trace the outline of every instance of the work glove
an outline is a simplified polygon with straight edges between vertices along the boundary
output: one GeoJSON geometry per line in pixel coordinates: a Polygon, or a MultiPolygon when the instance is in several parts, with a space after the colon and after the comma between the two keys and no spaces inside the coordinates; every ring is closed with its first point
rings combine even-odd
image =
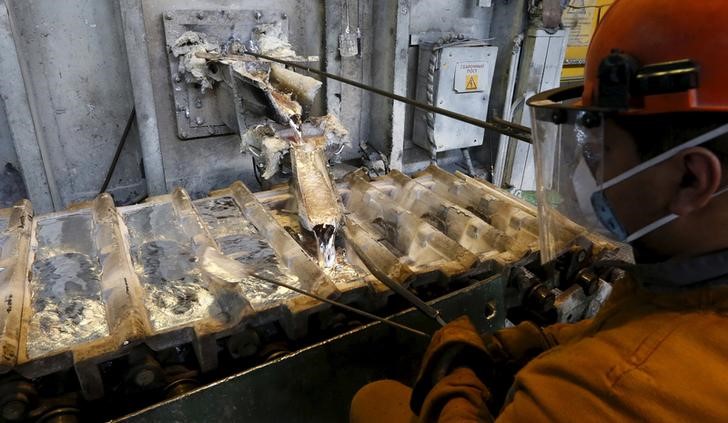
{"type": "MultiPolygon", "coordinates": [[[[516,373],[529,361],[544,351],[556,345],[556,340],[549,336],[539,327],[529,322],[522,323],[517,326],[480,336],[467,317],[461,317],[436,332],[425,354],[418,379],[414,386],[410,404],[411,409],[418,415],[422,412],[425,402],[434,399],[430,394],[438,383],[442,381],[451,373],[460,368],[470,369],[483,385],[485,402],[493,416],[500,411],[516,373]]],[[[448,379],[451,387],[454,379],[448,379]]]]}
{"type": "Polygon", "coordinates": [[[452,423],[475,422],[490,422],[494,419],[487,406],[489,395],[488,389],[476,375],[473,370],[465,367],[458,367],[438,382],[425,398],[423,407],[418,420],[424,423],[452,423]]]}
{"type": "MultiPolygon", "coordinates": [[[[423,406],[430,393],[437,384],[442,381],[455,370],[461,368],[468,368],[479,378],[485,376],[486,369],[490,362],[483,340],[467,317],[460,317],[442,328],[435,333],[426,351],[417,381],[414,386],[409,407],[419,416],[423,410],[423,406]]],[[[483,397],[488,398],[487,388],[483,385],[483,397]]],[[[441,403],[437,399],[434,403],[441,403]]],[[[449,397],[454,393],[450,392],[449,397]]]]}

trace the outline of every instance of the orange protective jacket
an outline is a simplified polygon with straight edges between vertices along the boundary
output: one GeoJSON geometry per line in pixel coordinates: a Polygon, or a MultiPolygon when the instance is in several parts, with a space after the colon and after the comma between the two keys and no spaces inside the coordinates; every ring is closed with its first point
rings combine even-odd
{"type": "MultiPolygon", "coordinates": [[[[505,347],[515,355],[535,342],[541,342],[547,350],[531,361],[517,373],[509,398],[497,418],[497,422],[577,421],[581,422],[632,421],[685,422],[728,421],[728,285],[715,284],[711,287],[654,291],[646,290],[629,278],[616,283],[611,297],[596,317],[576,324],[557,324],[541,330],[528,323],[499,333],[505,347]]],[[[493,420],[484,405],[490,393],[470,369],[460,368],[438,383],[426,398],[421,421],[456,422],[493,420]]]]}

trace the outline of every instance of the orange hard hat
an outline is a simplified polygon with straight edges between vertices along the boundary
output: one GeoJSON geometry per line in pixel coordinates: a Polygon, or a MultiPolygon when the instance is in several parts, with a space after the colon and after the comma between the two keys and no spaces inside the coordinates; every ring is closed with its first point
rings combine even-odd
{"type": "Polygon", "coordinates": [[[589,108],[615,109],[628,114],[647,114],[702,111],[728,111],[728,0],[617,0],[610,7],[594,35],[587,54],[583,92],[579,106],[589,108]]]}
{"type": "MultiPolygon", "coordinates": [[[[633,241],[670,220],[670,216],[629,233],[612,209],[605,193],[609,188],[674,155],[677,150],[658,145],[660,154],[617,176],[604,173],[609,143],[614,135],[606,130],[608,122],[620,124],[620,115],[655,115],[657,123],[669,130],[676,114],[688,115],[687,120],[693,121],[695,112],[728,112],[728,57],[728,0],[616,0],[610,7],[594,35],[586,57],[584,85],[561,87],[537,94],[526,101],[530,107],[536,172],[540,232],[539,245],[543,264],[554,259],[580,240],[559,238],[565,217],[584,227],[622,241],[633,241]]],[[[695,146],[725,134],[728,128],[724,125],[690,140],[671,139],[695,146]]],[[[647,142],[657,139],[658,135],[640,140],[647,142]]]]}

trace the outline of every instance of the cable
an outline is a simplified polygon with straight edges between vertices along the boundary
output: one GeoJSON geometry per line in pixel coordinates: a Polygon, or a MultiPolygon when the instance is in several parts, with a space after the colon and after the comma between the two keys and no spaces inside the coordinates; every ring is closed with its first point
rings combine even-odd
{"type": "Polygon", "coordinates": [[[105,192],[107,189],[117,164],[119,158],[127,139],[133,122],[134,122],[136,114],[135,113],[135,107],[132,107],[130,114],[120,140],[117,146],[113,159],[109,168],[102,186],[99,192],[99,195],[105,192]]]}
{"type": "Polygon", "coordinates": [[[602,19],[603,9],[608,7],[614,4],[614,2],[602,5],[579,6],[575,6],[571,3],[567,4],[567,8],[578,10],[591,9],[597,9],[597,13],[595,29],[599,27],[602,19]]]}
{"type": "MultiPolygon", "coordinates": [[[[428,105],[434,106],[434,82],[435,74],[437,70],[443,46],[458,41],[467,41],[464,39],[458,39],[456,35],[448,34],[437,41],[432,47],[430,59],[428,65],[428,70],[426,84],[426,100],[428,105]]],[[[431,161],[437,165],[437,147],[435,139],[435,113],[432,111],[428,111],[425,116],[426,126],[426,135],[428,143],[430,147],[431,161]]]]}
{"type": "Polygon", "coordinates": [[[567,7],[573,9],[578,9],[576,10],[583,9],[589,9],[593,8],[596,9],[600,9],[611,6],[614,2],[607,4],[603,5],[599,5],[581,6],[575,6],[571,3],[568,4],[567,7]]]}

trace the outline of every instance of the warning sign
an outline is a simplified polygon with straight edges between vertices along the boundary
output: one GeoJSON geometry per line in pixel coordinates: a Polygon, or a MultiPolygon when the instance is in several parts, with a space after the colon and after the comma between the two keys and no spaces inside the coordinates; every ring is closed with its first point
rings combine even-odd
{"type": "Polygon", "coordinates": [[[597,4],[597,0],[576,0],[571,4],[576,7],[567,8],[563,16],[563,23],[564,27],[569,28],[569,34],[568,47],[585,47],[589,44],[595,25],[595,13],[597,4]]]}
{"type": "Polygon", "coordinates": [[[472,74],[470,75],[466,75],[466,81],[465,85],[467,90],[471,91],[472,90],[477,90],[478,88],[478,75],[476,74],[472,74]]]}
{"type": "Polygon", "coordinates": [[[488,71],[489,71],[487,62],[481,61],[477,62],[465,62],[457,63],[455,71],[454,90],[459,93],[474,92],[479,92],[484,90],[483,81],[488,81],[488,71]]]}

